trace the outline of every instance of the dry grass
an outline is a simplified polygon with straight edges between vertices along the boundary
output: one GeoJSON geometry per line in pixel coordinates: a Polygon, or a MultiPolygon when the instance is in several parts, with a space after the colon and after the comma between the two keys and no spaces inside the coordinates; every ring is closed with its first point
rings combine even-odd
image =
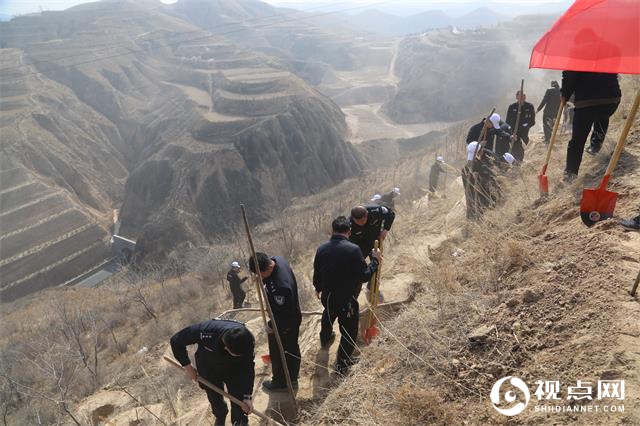
{"type": "MultiPolygon", "coordinates": [[[[329,221],[338,214],[346,214],[353,205],[368,200],[372,194],[400,186],[403,193],[398,206],[399,218],[390,237],[391,261],[384,267],[389,276],[410,271],[421,290],[414,302],[393,319],[382,318],[380,339],[364,350],[352,374],[302,418],[306,424],[457,424],[472,417],[476,422],[496,420],[482,403],[492,382],[527,360],[538,343],[536,335],[514,337],[510,322],[508,328],[496,328],[491,347],[475,352],[469,350],[467,336],[476,326],[499,319],[503,308],[542,280],[550,266],[539,262],[538,242],[575,217],[575,211],[568,208],[580,194],[585,177],[565,189],[557,185],[564,158],[561,148],[554,155],[550,169],[553,197],[538,209],[536,173],[543,147],[537,145],[527,156],[531,162],[503,178],[504,202],[477,223],[467,224],[459,202],[463,194],[459,184],[454,184],[447,197],[424,204],[410,202],[423,197],[435,151],[431,149],[398,161],[397,165],[343,183],[323,193],[297,200],[282,213],[282,218],[260,226],[255,235],[257,249],[289,257],[298,277],[303,308],[316,307],[311,282],[314,249],[329,236],[329,221]],[[513,351],[515,340],[522,341],[527,350],[513,351]],[[460,231],[466,224],[466,238],[460,231]]],[[[100,289],[71,289],[47,291],[3,309],[3,326],[1,332],[3,374],[20,378],[21,383],[58,397],[51,378],[34,370],[26,375],[19,360],[46,330],[58,329],[51,337],[63,341],[56,313],[61,305],[79,307],[85,312],[99,315],[98,357],[100,365],[98,384],[90,386],[89,373],[75,360],[79,373],[69,388],[68,401],[75,402],[102,386],[136,383],[136,389],[145,389],[143,402],[167,401],[167,395],[174,394],[178,385],[161,374],[142,374],[144,363],[136,353],[144,346],[150,348],[162,344],[179,328],[215,315],[231,305],[223,276],[230,260],[248,258],[242,231],[229,241],[187,252],[163,265],[121,275],[100,289]]],[[[65,418],[58,405],[35,395],[18,397],[16,389],[3,380],[2,397],[11,419],[18,423],[52,424],[65,418]]],[[[613,121],[610,142],[629,104],[627,97],[613,121]]],[[[623,84],[626,93],[638,80],[624,79],[623,84]]],[[[166,409],[166,418],[176,418],[176,410],[166,409]]],[[[436,151],[448,153],[450,161],[454,154],[440,146],[436,151]]],[[[458,145],[456,160],[464,154],[458,145]]]]}
{"type": "MultiPolygon", "coordinates": [[[[11,419],[19,423],[55,423],[69,418],[60,409],[60,401],[71,404],[102,387],[117,388],[120,384],[135,383],[136,389],[147,389],[140,398],[145,403],[174,400],[165,396],[176,393],[175,383],[163,376],[142,374],[144,363],[138,352],[145,347],[150,349],[164,343],[178,328],[215,316],[230,306],[230,294],[224,277],[230,260],[247,260],[248,253],[242,228],[238,226],[234,237],[211,246],[195,248],[172,256],[163,265],[145,265],[144,269],[131,269],[117,275],[98,289],[52,289],[3,307],[3,325],[0,336],[5,377],[15,380],[18,385],[38,389],[41,394],[23,392],[25,388],[17,388],[8,380],[3,381],[3,406],[11,419]],[[53,352],[60,354],[70,347],[64,337],[66,325],[58,319],[61,306],[76,311],[87,317],[96,318],[96,329],[83,335],[80,340],[85,345],[93,339],[98,342],[95,350],[87,355],[97,358],[98,371],[92,383],[89,372],[75,356],[65,357],[63,361],[78,371],[69,381],[65,396],[61,397],[56,387],[56,378],[37,369],[25,374],[18,360],[33,351],[32,344],[46,334],[52,343],[52,348],[44,348],[33,357],[33,362],[42,365],[53,352]]],[[[297,200],[275,220],[260,226],[255,232],[256,248],[272,254],[282,254],[291,261],[298,278],[303,309],[318,308],[311,283],[313,255],[316,247],[328,238],[331,219],[339,214],[347,214],[353,205],[368,201],[373,193],[390,191],[394,186],[401,186],[403,194],[399,201],[401,209],[410,209],[409,199],[423,193],[435,148],[441,154],[451,148],[438,146],[399,161],[396,167],[344,182],[329,191],[297,200]]],[[[249,289],[248,301],[256,301],[254,291],[249,289]]],[[[175,409],[164,413],[169,418],[176,418],[175,409]]]]}
{"type": "MultiPolygon", "coordinates": [[[[363,351],[360,362],[351,375],[304,419],[304,424],[340,424],[347,418],[349,424],[460,424],[465,421],[475,424],[504,423],[506,419],[497,417],[486,402],[490,388],[497,378],[516,372],[526,378],[538,371],[553,370],[562,378],[598,371],[612,350],[603,336],[611,335],[611,323],[599,330],[592,330],[591,349],[581,357],[577,366],[565,355],[550,350],[582,327],[574,315],[582,309],[607,310],[596,302],[585,301],[572,287],[585,282],[579,268],[574,266],[588,249],[580,241],[585,240],[598,247],[580,225],[574,228],[577,204],[585,182],[601,176],[609,157],[603,155],[595,160],[595,172],[588,172],[588,158],[584,175],[569,187],[559,184],[564,163],[564,148],[559,148],[553,155],[549,174],[553,186],[551,196],[544,204],[538,200],[537,175],[544,149],[540,144],[528,150],[528,162],[502,179],[505,200],[476,223],[456,223],[466,231],[452,234],[438,247],[427,250],[428,260],[418,248],[403,251],[403,256],[415,255],[403,262],[424,284],[414,303],[392,320],[383,321],[381,338],[363,351]],[[476,348],[470,346],[467,336],[479,325],[495,325],[489,336],[489,344],[476,348]],[[566,287],[559,285],[549,272],[557,269],[562,272],[566,287]],[[570,310],[555,316],[557,303],[577,305],[570,310]],[[541,352],[549,361],[542,367],[533,356],[541,352]],[[522,304],[523,296],[528,290],[537,302],[522,304]],[[576,242],[561,239],[560,235],[566,235],[576,242]],[[557,331],[551,328],[557,322],[562,324],[557,331]]],[[[414,238],[401,242],[419,247],[420,239],[429,240],[429,232],[442,233],[441,219],[452,204],[449,200],[439,200],[426,211],[405,211],[394,232],[414,238]]],[[[623,78],[621,84],[626,95],[617,114],[612,118],[608,149],[615,141],[638,85],[638,79],[623,78]]],[[[612,273],[601,265],[597,270],[590,269],[591,278],[581,291],[599,291],[602,282],[611,281],[612,273]]],[[[576,353],[576,348],[568,344],[568,353],[576,353]]],[[[566,146],[567,137],[560,140],[560,147],[566,146]]],[[[620,203],[619,208],[625,209],[629,203],[620,203]]],[[[460,190],[451,196],[461,197],[460,190]]]]}

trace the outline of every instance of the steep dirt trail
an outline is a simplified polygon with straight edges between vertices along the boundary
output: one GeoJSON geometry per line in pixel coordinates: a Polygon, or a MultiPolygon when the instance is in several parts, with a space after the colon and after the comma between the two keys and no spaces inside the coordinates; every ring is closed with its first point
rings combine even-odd
{"type": "MultiPolygon", "coordinates": [[[[301,410],[309,410],[321,403],[331,390],[343,380],[333,372],[340,336],[337,323],[334,327],[338,337],[328,349],[322,349],[319,343],[320,315],[304,316],[299,342],[302,355],[299,389],[295,395],[301,410]]],[[[408,264],[416,253],[425,253],[446,239],[446,235],[437,231],[426,236],[422,230],[412,235],[400,229],[391,233],[386,246],[381,287],[386,302],[405,301],[413,285],[420,280],[408,264]]],[[[164,343],[139,356],[145,360],[144,374],[151,377],[172,377],[183,383],[173,405],[177,419],[173,424],[182,425],[210,425],[213,419],[205,394],[192,383],[187,383],[177,369],[162,360],[162,355],[170,355],[170,348],[164,343]]],[[[266,393],[261,389],[262,381],[271,379],[271,368],[261,360],[261,356],[269,352],[261,317],[257,316],[246,323],[256,338],[256,380],[254,386],[254,405],[256,409],[265,413],[280,421],[285,420],[291,422],[294,418],[287,393],[266,393]]],[[[82,411],[96,416],[102,412],[114,411],[107,416],[111,424],[125,424],[141,419],[154,420],[150,413],[121,391],[113,389],[105,389],[87,398],[82,405],[82,411]]],[[[165,398],[159,398],[158,404],[145,406],[158,415],[171,412],[165,398]]],[[[426,197],[410,205],[406,205],[406,209],[418,207],[427,212],[429,203],[426,197]]],[[[382,307],[379,313],[382,323],[395,314],[382,307]]],[[[362,312],[368,307],[364,290],[359,299],[362,312]]],[[[261,424],[260,419],[250,415],[250,424],[261,424]]],[[[361,319],[361,329],[368,316],[363,315],[361,319]]],[[[316,308],[320,312],[322,308],[318,301],[316,308]]],[[[360,340],[359,344],[362,349],[365,345],[360,340]]],[[[402,211],[398,218],[402,221],[402,211]]],[[[437,229],[441,225],[433,223],[437,229]]]]}

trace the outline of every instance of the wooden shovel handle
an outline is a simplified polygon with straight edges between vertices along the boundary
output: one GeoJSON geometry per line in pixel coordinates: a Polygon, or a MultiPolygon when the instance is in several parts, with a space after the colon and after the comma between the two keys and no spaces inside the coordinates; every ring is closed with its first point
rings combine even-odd
{"type": "MultiPolygon", "coordinates": [[[[374,273],[371,278],[371,287],[369,291],[369,301],[368,299],[370,309],[368,317],[367,327],[370,328],[373,326],[374,319],[375,301],[375,288],[379,271],[380,265],[379,265],[377,270],[374,273]]],[[[379,246],[379,240],[375,240],[374,245],[374,250],[378,250],[379,246]]]]}
{"type": "Polygon", "coordinates": [[[553,147],[555,143],[559,126],[561,120],[562,114],[566,105],[566,101],[563,100],[557,113],[552,134],[551,140],[548,147],[543,168],[542,174],[544,174],[548,165],[553,147]]]}
{"type": "Polygon", "coordinates": [[[496,110],[495,106],[491,111],[489,115],[485,118],[484,124],[481,131],[480,135],[478,138],[477,144],[475,148],[474,153],[472,160],[472,163],[475,163],[477,154],[481,146],[482,141],[486,134],[487,133],[488,123],[490,123],[490,118],[494,113],[496,110]]]}
{"type": "MultiPolygon", "coordinates": [[[[222,389],[214,385],[210,382],[203,378],[198,375],[197,381],[220,395],[227,398],[232,402],[241,407],[245,407],[245,403],[233,396],[222,389]]],[[[282,424],[265,415],[265,414],[254,409],[252,413],[269,423],[281,426],[283,426],[282,424]]],[[[164,355],[164,360],[177,367],[183,370],[183,366],[178,362],[171,357],[164,355]]]]}
{"type": "Polygon", "coordinates": [[[605,176],[611,175],[616,166],[619,159],[623,150],[625,143],[627,137],[636,115],[640,104],[640,88],[636,93],[635,99],[632,107],[628,115],[625,125],[617,143],[617,144],[606,171],[605,176]]]}
{"type": "MultiPolygon", "coordinates": [[[[515,136],[517,135],[518,129],[520,123],[521,117],[522,107],[524,103],[524,101],[520,102],[519,100],[518,103],[518,107],[515,125],[513,130],[512,135],[515,136]]],[[[521,80],[520,93],[520,95],[522,99],[522,97],[524,85],[524,79],[521,80]]]]}

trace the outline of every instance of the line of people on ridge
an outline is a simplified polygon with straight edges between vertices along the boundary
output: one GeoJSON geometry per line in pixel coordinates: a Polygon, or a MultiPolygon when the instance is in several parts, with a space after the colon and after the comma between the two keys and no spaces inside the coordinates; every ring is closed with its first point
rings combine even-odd
{"type": "Polygon", "coordinates": [[[567,147],[566,164],[564,172],[564,182],[571,182],[577,178],[587,139],[591,133],[587,154],[596,155],[601,149],[608,129],[610,117],[615,113],[622,98],[617,74],[594,73],[571,71],[562,71],[562,88],[556,81],[552,81],[536,111],[532,104],[526,101],[526,93],[516,92],[516,102],[508,106],[506,122],[502,121],[500,115],[495,113],[490,116],[486,124],[486,117],[470,128],[466,139],[467,145],[467,162],[462,171],[462,175],[467,205],[467,218],[472,219],[479,219],[487,209],[495,206],[503,196],[496,176],[513,166],[521,164],[524,159],[525,147],[529,142],[529,131],[535,124],[535,113],[543,110],[544,143],[549,145],[555,120],[562,103],[570,106],[565,111],[565,122],[571,124],[572,129],[571,138],[567,147]],[[485,133],[484,144],[477,146],[483,130],[485,133]],[[520,119],[515,130],[518,113],[520,107],[520,119]]]}
{"type": "MultiPolygon", "coordinates": [[[[353,363],[359,324],[359,296],[362,284],[369,281],[382,260],[381,252],[373,250],[375,240],[384,240],[395,219],[394,198],[401,192],[395,187],[391,193],[372,199],[377,204],[353,207],[350,218],[341,215],[332,221],[332,238],[319,247],[314,258],[313,286],[324,308],[320,336],[321,347],[327,349],[335,339],[333,324],[338,321],[341,334],[335,369],[339,374],[346,374],[353,363]]],[[[225,386],[230,394],[244,401],[244,407],[232,404],[231,419],[234,425],[248,425],[247,414],[251,412],[255,369],[255,338],[243,324],[232,320],[213,319],[189,326],[175,334],[170,341],[173,353],[189,378],[195,380],[201,376],[219,387],[225,386]],[[195,355],[196,369],[191,364],[186,347],[193,343],[198,345],[195,355]]],[[[467,138],[467,163],[461,171],[467,199],[467,217],[478,219],[485,209],[494,206],[500,199],[501,191],[496,178],[498,173],[523,162],[529,131],[534,126],[536,110],[526,99],[526,95],[517,91],[516,102],[508,107],[506,123],[498,114],[492,114],[485,126],[485,119],[470,128],[467,138]],[[477,144],[485,127],[486,134],[484,146],[477,144]],[[519,102],[521,109],[518,128],[514,130],[517,118],[519,102]]],[[[543,118],[545,142],[549,142],[552,127],[561,102],[573,99],[572,136],[567,149],[565,180],[570,181],[577,176],[587,138],[592,133],[588,153],[595,154],[601,149],[608,127],[609,119],[619,105],[621,94],[616,75],[564,71],[561,89],[554,81],[536,111],[544,109],[543,118]]],[[[260,272],[281,338],[289,374],[295,389],[298,385],[301,357],[298,341],[302,318],[295,275],[285,258],[257,253],[258,266],[250,258],[248,262],[251,272],[260,272]]],[[[272,379],[262,383],[267,392],[286,391],[284,368],[270,322],[267,328],[269,351],[272,363],[272,379]]],[[[217,425],[224,425],[229,410],[221,395],[201,385],[206,392],[217,425]]],[[[245,295],[240,286],[245,279],[239,279],[240,264],[234,261],[227,277],[232,288],[234,307],[242,307],[245,295]]],[[[430,190],[435,190],[444,162],[439,156],[430,173],[430,190]]]]}
{"type": "MultiPolygon", "coordinates": [[[[334,325],[337,319],[341,335],[335,367],[337,374],[346,375],[353,364],[359,326],[359,296],[363,283],[369,282],[382,260],[380,250],[374,250],[374,241],[384,241],[395,219],[395,211],[385,204],[358,205],[352,209],[350,217],[338,216],[332,222],[332,237],[318,248],[314,260],[313,286],[323,307],[320,336],[321,349],[327,350],[335,340],[334,325]]],[[[255,375],[255,338],[242,322],[214,319],[186,327],[171,337],[170,342],[174,357],[183,367],[188,378],[197,380],[198,375],[221,388],[226,387],[228,392],[244,402],[245,407],[231,404],[232,425],[248,425],[248,414],[253,410],[252,398],[255,375]],[[191,365],[186,346],[197,344],[195,355],[196,369],[191,365]]],[[[294,389],[297,389],[302,357],[298,341],[302,319],[296,277],[288,262],[282,256],[271,256],[258,251],[256,266],[252,257],[248,262],[250,271],[261,275],[267,300],[271,307],[285,353],[288,370],[294,389]]],[[[273,325],[270,320],[267,326],[268,345],[272,366],[272,379],[261,383],[266,392],[287,392],[284,368],[273,330],[273,325]]],[[[222,396],[200,384],[206,392],[217,425],[224,425],[229,409],[222,396]]],[[[233,292],[234,306],[242,306],[245,295],[240,286],[245,279],[239,278],[240,262],[233,261],[227,277],[233,292]]],[[[390,202],[399,194],[399,189],[395,188],[390,202]]]]}

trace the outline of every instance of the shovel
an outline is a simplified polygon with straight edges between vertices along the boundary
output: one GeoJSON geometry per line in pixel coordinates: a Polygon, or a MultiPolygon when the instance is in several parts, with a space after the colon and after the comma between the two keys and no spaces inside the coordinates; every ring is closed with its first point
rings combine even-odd
{"type": "Polygon", "coordinates": [[[612,173],[614,170],[620,157],[625,144],[626,139],[637,112],[640,102],[640,90],[638,90],[632,107],[629,113],[623,130],[618,141],[604,176],[599,187],[594,189],[584,189],[580,207],[580,212],[581,218],[584,224],[590,227],[599,221],[611,218],[613,215],[618,195],[618,193],[606,190],[612,173]]]}
{"type": "Polygon", "coordinates": [[[549,193],[548,179],[546,173],[552,150],[556,140],[557,133],[563,112],[566,102],[562,101],[556,117],[552,134],[545,159],[545,161],[540,174],[538,177],[539,187],[539,191],[541,196],[545,196],[549,193]]]}
{"type": "MultiPolygon", "coordinates": [[[[377,305],[378,300],[379,284],[380,280],[381,264],[379,264],[377,269],[372,278],[372,287],[369,293],[369,309],[368,324],[364,334],[364,340],[366,344],[370,344],[374,337],[378,337],[379,331],[376,325],[376,318],[374,314],[374,311],[377,305]]],[[[374,250],[381,249],[378,239],[374,244],[374,250]]]]}
{"type": "MultiPolygon", "coordinates": [[[[209,381],[205,379],[198,375],[197,377],[197,381],[206,387],[210,389],[220,395],[229,399],[233,403],[241,407],[245,406],[244,402],[240,400],[232,395],[228,393],[223,389],[216,386],[209,381]]],[[[263,420],[268,424],[283,426],[282,424],[272,419],[265,414],[261,412],[254,409],[251,413],[257,416],[263,420]]],[[[164,360],[178,368],[183,369],[184,367],[178,362],[171,357],[165,355],[164,360]]]]}

